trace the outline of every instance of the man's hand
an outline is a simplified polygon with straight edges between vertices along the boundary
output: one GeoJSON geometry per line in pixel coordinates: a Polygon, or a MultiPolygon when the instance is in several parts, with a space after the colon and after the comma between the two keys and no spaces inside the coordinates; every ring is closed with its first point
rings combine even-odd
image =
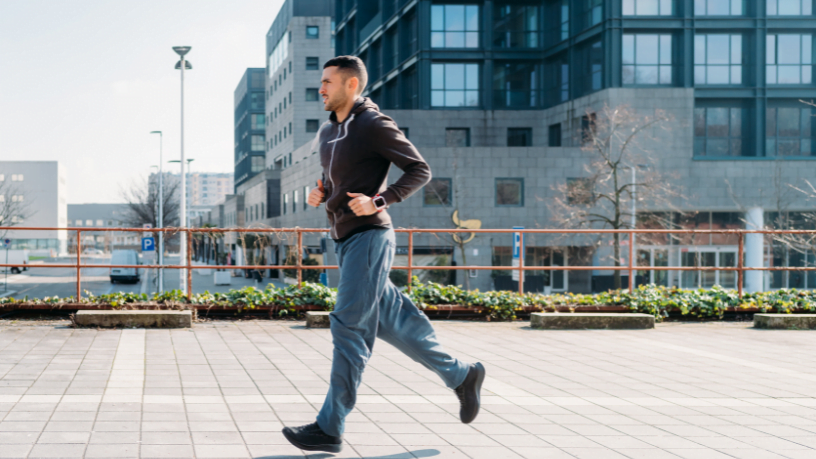
{"type": "Polygon", "coordinates": [[[372,200],[372,198],[360,193],[347,193],[347,195],[353,198],[349,203],[349,206],[356,216],[368,216],[377,213],[377,209],[372,200]]]}
{"type": "Polygon", "coordinates": [[[311,206],[315,207],[319,207],[325,196],[325,190],[323,186],[322,180],[317,180],[317,188],[311,190],[308,198],[307,203],[311,206]]]}

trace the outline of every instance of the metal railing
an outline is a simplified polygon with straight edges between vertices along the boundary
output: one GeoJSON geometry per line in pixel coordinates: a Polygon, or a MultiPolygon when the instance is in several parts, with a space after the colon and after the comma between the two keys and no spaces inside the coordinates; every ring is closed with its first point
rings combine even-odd
{"type": "MultiPolygon", "coordinates": [[[[408,234],[408,266],[391,266],[396,270],[407,270],[409,280],[407,287],[410,292],[413,270],[517,270],[519,274],[518,291],[523,294],[524,271],[585,271],[589,270],[606,271],[628,271],[628,288],[632,291],[635,286],[635,271],[738,271],[738,295],[743,296],[743,280],[745,271],[816,271],[816,267],[746,267],[744,261],[746,236],[752,234],[770,235],[793,234],[816,236],[816,230],[687,230],[643,229],[605,230],[585,229],[579,230],[545,229],[410,229],[399,228],[393,231],[408,234]],[[497,234],[520,233],[520,246],[524,248],[524,235],[529,234],[583,235],[626,235],[628,239],[628,264],[617,266],[574,265],[570,266],[525,266],[523,254],[519,259],[519,266],[413,266],[414,235],[418,233],[436,233],[497,234]],[[633,264],[635,240],[637,234],[680,235],[732,235],[738,238],[737,266],[637,266],[633,264]]],[[[299,228],[185,228],[144,229],[140,228],[92,228],[0,227],[0,232],[11,231],[61,231],[76,232],[77,253],[75,263],[52,263],[36,265],[36,268],[77,268],[76,291],[77,302],[81,297],[81,268],[181,269],[186,271],[186,283],[188,299],[192,297],[192,269],[242,269],[246,270],[293,269],[297,271],[297,286],[301,287],[303,280],[303,270],[317,270],[338,269],[337,265],[302,265],[302,256],[296,256],[295,265],[193,265],[192,252],[193,234],[244,233],[267,234],[296,233],[297,254],[303,254],[303,233],[329,233],[329,229],[299,228]],[[83,232],[187,233],[186,263],[174,265],[118,265],[106,264],[82,265],[82,250],[81,236],[83,232]]],[[[29,267],[33,265],[0,263],[2,268],[29,267]]]]}

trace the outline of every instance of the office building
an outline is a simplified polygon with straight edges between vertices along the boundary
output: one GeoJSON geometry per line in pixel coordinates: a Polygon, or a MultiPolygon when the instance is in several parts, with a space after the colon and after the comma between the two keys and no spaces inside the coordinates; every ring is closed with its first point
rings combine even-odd
{"type": "MultiPolygon", "coordinates": [[[[235,166],[234,179],[234,186],[238,186],[265,168],[266,136],[265,95],[265,70],[261,68],[248,68],[234,92],[234,139],[235,151],[234,162],[235,166]]],[[[214,204],[218,199],[206,204],[207,205],[214,204]]],[[[230,193],[235,191],[230,189],[230,193]]]]}
{"type": "MultiPolygon", "coordinates": [[[[67,186],[65,169],[58,161],[0,161],[0,220],[0,226],[23,227],[63,228],[67,226],[67,186]]],[[[12,230],[0,230],[0,237],[11,240],[10,248],[15,249],[29,249],[30,253],[47,256],[67,253],[67,232],[63,230],[12,230]]]]}
{"type": "MultiPolygon", "coordinates": [[[[128,211],[127,204],[94,204],[69,204],[67,208],[68,216],[68,227],[81,228],[81,242],[82,250],[94,249],[108,253],[116,249],[128,249],[141,250],[141,233],[105,231],[93,231],[97,228],[113,228],[130,227],[127,217],[128,211]]],[[[71,231],[68,240],[68,253],[76,253],[76,232],[71,231]]]]}

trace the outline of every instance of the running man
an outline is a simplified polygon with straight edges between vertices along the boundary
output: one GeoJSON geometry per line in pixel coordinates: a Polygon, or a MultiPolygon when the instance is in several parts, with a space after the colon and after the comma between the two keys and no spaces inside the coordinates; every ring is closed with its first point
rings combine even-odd
{"type": "Polygon", "coordinates": [[[340,274],[336,304],[330,320],[334,348],[329,391],[315,423],[298,427],[284,427],[283,434],[294,446],[309,451],[341,452],[345,418],[354,407],[362,374],[372,352],[376,337],[384,340],[438,375],[448,387],[454,390],[460,401],[460,420],[468,424],[476,418],[480,407],[480,390],[486,372],[481,363],[469,364],[453,358],[441,348],[429,319],[388,279],[397,243],[386,208],[404,200],[424,186],[432,178],[429,166],[391,118],[382,114],[373,102],[360,96],[367,83],[367,72],[362,61],[355,56],[339,56],[324,63],[320,93],[326,110],[332,113],[315,138],[324,175],[308,198],[308,204],[316,208],[324,201],[331,226],[330,235],[335,241],[340,274]],[[386,186],[387,175],[392,162],[404,172],[394,185],[386,186]]]}

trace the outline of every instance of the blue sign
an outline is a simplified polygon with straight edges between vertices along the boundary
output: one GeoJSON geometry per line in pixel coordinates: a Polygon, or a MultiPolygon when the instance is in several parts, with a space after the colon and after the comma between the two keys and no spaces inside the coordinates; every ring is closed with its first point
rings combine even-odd
{"type": "Polygon", "coordinates": [[[4,242],[6,246],[9,246],[11,241],[10,239],[5,239],[4,242]]]}
{"type": "Polygon", "coordinates": [[[155,239],[152,237],[143,237],[141,241],[141,245],[142,249],[143,252],[150,251],[155,251],[155,239]]]}
{"type": "MultiPolygon", "coordinates": [[[[522,233],[518,232],[513,232],[513,248],[512,267],[520,267],[520,259],[523,258],[522,237],[522,233]]],[[[511,279],[515,281],[519,281],[519,270],[512,270],[511,275],[511,279]]],[[[524,229],[524,227],[518,226],[514,226],[513,229],[518,230],[524,229]]]]}

